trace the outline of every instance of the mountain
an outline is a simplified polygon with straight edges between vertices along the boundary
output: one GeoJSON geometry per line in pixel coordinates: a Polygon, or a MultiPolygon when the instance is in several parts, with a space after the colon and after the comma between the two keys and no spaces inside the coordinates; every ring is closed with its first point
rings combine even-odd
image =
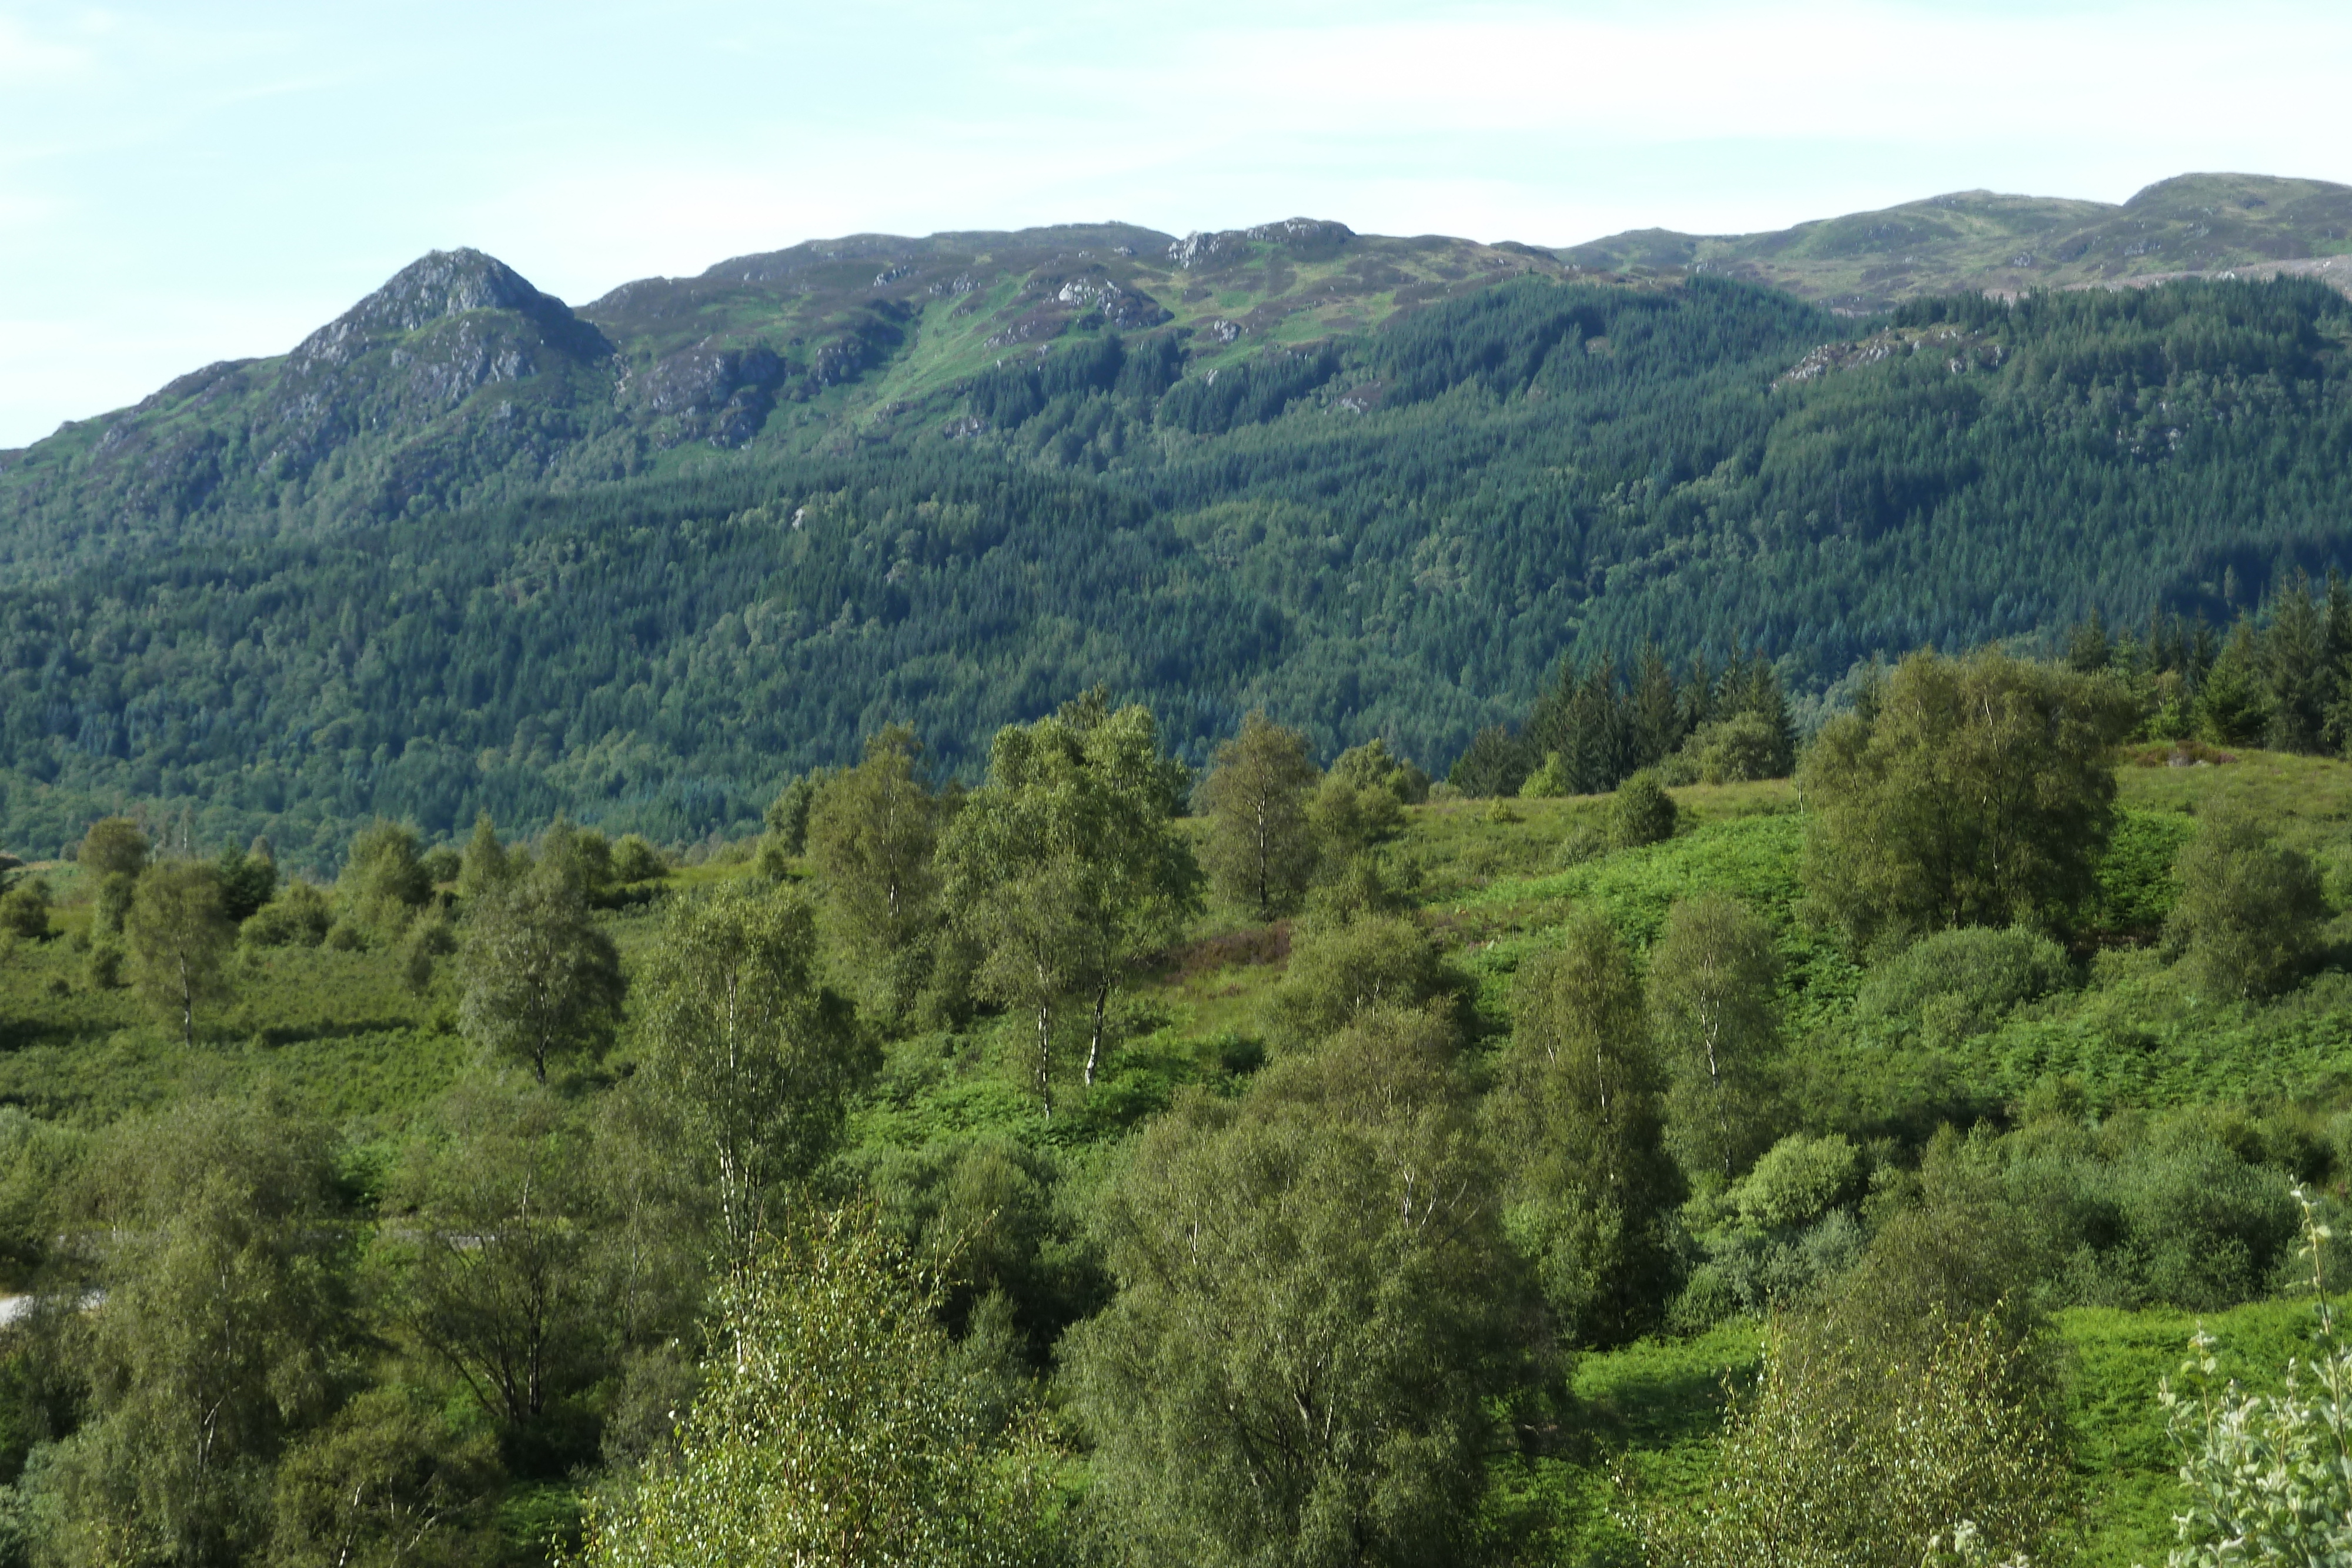
{"type": "Polygon", "coordinates": [[[695,454],[741,449],[844,454],[879,434],[914,434],[970,377],[1077,334],[1159,331],[1182,343],[1186,363],[1203,373],[1275,348],[1369,329],[1397,312],[1528,273],[1562,277],[1568,269],[1541,251],[1448,239],[1359,236],[1339,224],[1297,219],[1238,231],[1174,236],[1119,224],[909,238],[863,235],[722,262],[698,277],[633,282],[573,312],[491,257],[467,249],[422,257],[284,358],[217,363],[179,379],[133,407],[71,424],[26,451],[0,455],[0,578],[22,580],[159,542],[317,533],[429,509],[490,503],[693,467],[695,454]]]}
{"type": "Polygon", "coordinates": [[[2252,276],[2315,275],[2352,291],[2352,187],[2315,181],[2234,174],[2188,174],[2149,185],[2121,205],[1969,191],[1756,235],[1703,236],[1654,229],[1625,233],[1553,253],[1577,268],[1640,276],[1703,271],[1778,287],[1854,314],[1877,310],[1921,295],[1985,288],[2014,294],[2034,288],[2139,283],[2231,272],[2252,276]]]}
{"type": "Polygon", "coordinates": [[[748,829],[783,779],[845,758],[881,723],[914,721],[940,768],[971,775],[992,731],[1097,682],[1152,703],[1178,750],[1197,764],[1252,705],[1307,728],[1325,752],[1379,735],[1435,768],[1525,704],[1560,660],[1764,651],[1799,691],[1817,691],[1875,652],[2051,631],[2095,610],[2120,622],[2160,606],[2225,621],[2294,570],[2352,567],[2352,302],[2311,277],[1919,298],[1857,320],[1787,288],[1627,256],[1611,271],[1528,247],[1370,236],[1305,219],[1181,238],[1122,225],[822,242],[629,285],[575,310],[478,252],[427,256],[282,358],[215,366],[8,458],[0,477],[0,840],[46,851],[112,809],[187,811],[210,841],[267,831],[296,860],[331,857],[355,821],[381,812],[452,834],[484,809],[520,827],[558,811],[676,841],[748,829]]]}

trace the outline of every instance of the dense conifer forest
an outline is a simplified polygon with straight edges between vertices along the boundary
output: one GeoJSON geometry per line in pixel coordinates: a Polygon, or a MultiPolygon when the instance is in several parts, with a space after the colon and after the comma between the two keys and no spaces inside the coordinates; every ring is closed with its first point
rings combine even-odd
{"type": "MultiPolygon", "coordinates": [[[[2093,614],[2137,632],[2158,612],[2219,634],[2307,573],[2339,568],[2352,457],[2346,298],[2307,279],[1918,301],[1861,323],[1739,283],[1600,284],[1527,275],[1395,315],[1378,329],[1202,361],[1212,342],[1098,323],[889,407],[850,437],[816,403],[740,449],[646,446],[642,472],[448,510],[332,464],[259,501],[161,502],[116,488],[93,435],[85,456],[28,458],[0,477],[15,561],[0,598],[0,832],[49,854],[107,810],[187,813],[214,840],[267,832],[292,861],[327,870],[355,827],[379,813],[446,837],[483,811],[539,825],[555,814],[673,843],[745,831],[786,778],[853,759],[856,737],[903,718],[925,733],[936,763],[976,781],[990,733],[1096,681],[1152,706],[1174,751],[1195,767],[1253,705],[1290,716],[1323,760],[1377,736],[1444,772],[1483,729],[1521,714],[1565,658],[1633,672],[1647,645],[1720,664],[1763,655],[1792,704],[1816,701],[1874,656],[2064,629],[2093,614]]],[[[480,434],[410,455],[460,477],[503,451],[480,434]]]]}

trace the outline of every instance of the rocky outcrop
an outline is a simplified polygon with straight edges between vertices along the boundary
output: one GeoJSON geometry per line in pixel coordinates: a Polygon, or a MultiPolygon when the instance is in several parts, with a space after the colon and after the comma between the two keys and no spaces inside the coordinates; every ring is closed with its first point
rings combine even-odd
{"type": "Polygon", "coordinates": [[[1279,246],[1296,260],[1322,259],[1337,254],[1355,235],[1347,225],[1331,221],[1295,218],[1239,230],[1191,233],[1169,245],[1168,256],[1178,267],[1190,270],[1231,264],[1254,256],[1259,246],[1279,246]]]}
{"type": "Polygon", "coordinates": [[[506,264],[479,251],[464,248],[450,252],[433,252],[404,268],[351,309],[303,340],[289,356],[288,368],[296,372],[347,364],[379,343],[412,333],[451,317],[477,311],[508,311],[521,316],[575,350],[611,351],[595,329],[579,321],[566,304],[538,290],[506,264]]]}

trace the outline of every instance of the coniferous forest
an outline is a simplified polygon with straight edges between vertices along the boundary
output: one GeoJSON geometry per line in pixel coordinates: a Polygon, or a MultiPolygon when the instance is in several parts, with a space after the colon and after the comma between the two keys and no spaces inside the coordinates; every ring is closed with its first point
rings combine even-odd
{"type": "MultiPolygon", "coordinates": [[[[268,832],[283,854],[324,872],[355,828],[381,814],[448,838],[485,810],[505,821],[576,821],[674,842],[746,831],[787,778],[855,758],[857,735],[911,721],[950,771],[976,781],[991,733],[1097,681],[1154,706],[1174,751],[1195,768],[1253,705],[1289,716],[1324,759],[1375,736],[1444,767],[1482,730],[1519,715],[1565,657],[1631,671],[1646,644],[1719,664],[1762,653],[1794,698],[1816,697],[1873,657],[2064,629],[2092,614],[2139,632],[2158,612],[2221,636],[2304,572],[2345,567],[2352,303],[2304,280],[1916,301],[1861,323],[1742,284],[1601,285],[1522,276],[1394,316],[1376,329],[1199,368],[1208,344],[1102,325],[959,379],[854,433],[826,422],[835,387],[738,448],[610,429],[562,451],[619,450],[611,477],[516,489],[510,415],[368,467],[341,452],[277,481],[218,451],[194,491],[136,480],[198,437],[169,433],[234,401],[202,391],[110,427],[123,441],[79,426],[0,473],[11,559],[1,594],[0,831],[52,855],[96,815],[139,807],[187,814],[217,840],[268,832]]],[[[553,370],[519,386],[557,399],[553,370]]]]}
{"type": "Polygon", "coordinates": [[[0,1568],[129,1564],[1655,1565],[2335,1563],[2352,1548],[2340,1242],[2352,1182],[2352,303],[2308,278],[1916,299],[1861,319],[1721,277],[1382,275],[1338,225],[1288,225],[1234,253],[1378,290],[1388,313],[1304,340],[1144,273],[1070,273],[1022,295],[851,256],[860,303],[797,335],[685,338],[664,288],[711,323],[742,297],[656,279],[573,312],[481,257],[432,257],[283,361],[216,366],[0,466],[0,1568]],[[925,343],[984,324],[992,340],[926,382],[925,343]]]}

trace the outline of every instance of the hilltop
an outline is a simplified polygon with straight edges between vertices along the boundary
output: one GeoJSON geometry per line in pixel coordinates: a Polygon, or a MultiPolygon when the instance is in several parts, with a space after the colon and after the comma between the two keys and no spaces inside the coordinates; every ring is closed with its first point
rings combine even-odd
{"type": "Polygon", "coordinates": [[[1749,235],[1697,235],[1660,229],[1634,231],[1554,251],[1555,257],[1577,267],[1612,273],[1679,276],[1702,271],[1778,287],[1850,313],[1867,313],[1923,295],[1984,289],[2013,294],[2037,288],[2146,283],[2189,277],[2305,275],[2352,290],[2352,187],[2310,180],[2199,172],[2152,183],[2121,204],[1969,191],[1749,235]]]}

